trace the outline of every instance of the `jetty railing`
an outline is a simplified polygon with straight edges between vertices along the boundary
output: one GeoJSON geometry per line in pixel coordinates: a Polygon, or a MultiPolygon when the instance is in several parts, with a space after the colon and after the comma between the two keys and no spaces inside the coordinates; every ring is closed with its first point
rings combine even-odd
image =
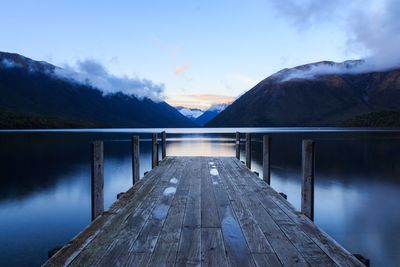
{"type": "MultiPolygon", "coordinates": [[[[312,140],[302,140],[302,146],[301,197],[301,212],[312,221],[314,220],[314,189],[315,167],[315,151],[316,143],[312,140]]],[[[104,149],[102,141],[94,141],[92,145],[91,187],[91,202],[92,220],[94,220],[104,212],[104,149]]],[[[268,135],[262,135],[262,180],[269,185],[271,184],[271,137],[268,135]]],[[[164,130],[161,134],[161,146],[159,144],[157,133],[152,133],[151,146],[152,155],[151,158],[151,164],[152,168],[156,168],[159,163],[159,149],[161,148],[161,156],[163,160],[167,155],[167,135],[164,130]]],[[[140,158],[139,136],[133,136],[131,140],[132,146],[132,183],[133,185],[140,180],[140,158]]],[[[252,137],[250,133],[245,133],[245,162],[242,162],[251,170],[252,137]]],[[[235,156],[240,161],[241,132],[235,132],[235,156]]],[[[367,266],[369,266],[369,260],[358,254],[354,254],[359,260],[367,266]]],[[[287,196],[283,193],[279,193],[283,198],[287,199],[287,196]]],[[[118,198],[124,193],[121,193],[116,197],[118,198]]]]}
{"type": "MultiPolygon", "coordinates": [[[[311,140],[303,140],[302,155],[302,175],[301,198],[301,212],[305,214],[310,220],[314,220],[314,185],[315,163],[315,142],[311,140]]],[[[92,220],[96,219],[104,210],[104,150],[102,141],[95,141],[92,145],[91,191],[92,199],[91,207],[92,213],[92,220]]],[[[262,141],[262,173],[262,178],[269,186],[271,183],[271,165],[270,161],[271,155],[271,137],[268,135],[264,135],[262,141]]],[[[133,136],[131,141],[132,143],[132,183],[133,185],[140,180],[140,175],[139,171],[140,167],[140,150],[139,145],[140,143],[139,136],[133,136]]],[[[159,161],[159,141],[157,133],[153,133],[151,141],[152,145],[151,152],[151,163],[152,168],[158,167],[159,161]]],[[[251,170],[252,137],[250,133],[245,133],[245,165],[251,170]]],[[[166,146],[167,140],[165,130],[161,134],[161,148],[162,160],[167,156],[167,150],[166,146]]],[[[235,137],[235,152],[236,158],[240,160],[241,133],[236,132],[235,137]]],[[[279,193],[285,198],[287,198],[284,193],[279,193]]]]}

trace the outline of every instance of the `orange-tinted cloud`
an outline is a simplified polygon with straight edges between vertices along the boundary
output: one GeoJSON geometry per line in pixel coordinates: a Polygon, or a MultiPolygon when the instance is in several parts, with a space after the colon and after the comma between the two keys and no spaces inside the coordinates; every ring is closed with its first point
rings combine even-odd
{"type": "Polygon", "coordinates": [[[188,64],[183,64],[185,65],[175,67],[175,74],[180,74],[184,73],[187,69],[191,67],[191,63],[186,63],[188,64]]]}
{"type": "Polygon", "coordinates": [[[235,97],[223,95],[200,94],[195,94],[193,95],[179,95],[171,97],[166,100],[167,103],[173,106],[182,106],[190,108],[198,108],[203,110],[209,108],[211,105],[216,104],[229,104],[233,102],[235,97]]]}

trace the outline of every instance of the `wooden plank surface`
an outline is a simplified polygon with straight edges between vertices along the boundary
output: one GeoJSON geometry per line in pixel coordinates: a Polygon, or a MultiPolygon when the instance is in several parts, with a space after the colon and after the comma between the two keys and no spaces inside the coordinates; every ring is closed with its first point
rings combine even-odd
{"type": "Polygon", "coordinates": [[[106,211],[43,265],[46,266],[363,266],[358,260],[315,225],[304,215],[295,211],[293,207],[267,184],[253,173],[235,158],[203,157],[166,157],[163,161],[140,180],[106,211]]]}

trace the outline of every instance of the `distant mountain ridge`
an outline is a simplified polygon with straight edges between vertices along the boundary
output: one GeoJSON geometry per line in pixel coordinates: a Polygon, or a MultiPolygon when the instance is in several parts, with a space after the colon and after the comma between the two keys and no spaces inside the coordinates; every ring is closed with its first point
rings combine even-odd
{"type": "MultiPolygon", "coordinates": [[[[87,123],[88,127],[192,127],[193,123],[174,108],[163,101],[156,102],[148,98],[139,99],[135,96],[122,93],[104,94],[98,89],[88,85],[76,83],[56,77],[53,72],[58,67],[42,61],[35,61],[17,54],[0,52],[0,111],[5,116],[9,114],[19,114],[15,117],[20,118],[25,114],[39,120],[41,116],[47,119],[41,121],[45,122],[52,118],[56,120],[60,128],[72,125],[63,123],[69,121],[79,121],[79,125],[87,123]]],[[[8,127],[2,124],[3,129],[8,127]]]]}
{"type": "Polygon", "coordinates": [[[205,111],[204,111],[202,115],[196,118],[195,123],[201,126],[203,126],[213,119],[225,109],[229,104],[217,104],[213,105],[205,111]]]}
{"type": "Polygon", "coordinates": [[[228,106],[230,104],[213,104],[215,105],[211,105],[208,109],[204,111],[200,109],[194,108],[188,108],[181,106],[176,106],[175,108],[182,114],[191,120],[198,126],[203,126],[208,122],[214,118],[228,106]]]}
{"type": "Polygon", "coordinates": [[[374,112],[387,111],[400,111],[400,68],[383,71],[367,71],[363,61],[355,60],[338,63],[327,61],[314,63],[280,71],[266,78],[240,97],[206,125],[212,127],[273,127],[284,126],[288,127],[303,126],[336,126],[357,116],[374,112]]]}
{"type": "Polygon", "coordinates": [[[176,106],[175,108],[183,115],[193,121],[194,121],[200,116],[204,113],[204,111],[200,109],[196,108],[189,108],[181,106],[176,106]]]}

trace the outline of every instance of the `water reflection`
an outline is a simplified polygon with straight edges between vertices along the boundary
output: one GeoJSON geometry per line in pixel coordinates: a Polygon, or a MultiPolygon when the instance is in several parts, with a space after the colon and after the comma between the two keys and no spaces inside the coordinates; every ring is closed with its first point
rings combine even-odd
{"type": "MultiPolygon", "coordinates": [[[[130,132],[89,132],[66,133],[55,132],[51,133],[0,133],[0,225],[0,266],[25,266],[40,265],[47,257],[47,251],[57,245],[61,245],[67,242],[90,222],[90,143],[94,140],[105,140],[105,206],[109,207],[115,200],[118,193],[127,190],[132,184],[130,132]]],[[[400,213],[397,212],[400,201],[400,140],[396,133],[367,133],[302,132],[304,133],[272,133],[271,184],[275,189],[288,195],[288,199],[298,210],[300,206],[300,184],[301,142],[302,138],[312,138],[317,142],[315,198],[315,222],[352,253],[360,253],[371,259],[374,266],[395,266],[400,260],[400,235],[397,230],[400,225],[400,213]]],[[[233,134],[168,134],[167,155],[206,156],[235,156],[233,134]]],[[[151,169],[150,135],[141,133],[140,154],[140,174],[151,169]]],[[[261,161],[261,135],[254,133],[252,169],[262,174],[261,161]]],[[[243,146],[240,156],[244,159],[243,146]]]]}
{"type": "Polygon", "coordinates": [[[227,138],[218,138],[217,140],[213,140],[209,138],[205,139],[197,139],[192,138],[181,141],[177,139],[172,138],[172,142],[168,139],[167,151],[168,155],[173,156],[183,156],[181,155],[190,156],[233,156],[234,150],[235,149],[234,144],[231,139],[227,138]]]}

